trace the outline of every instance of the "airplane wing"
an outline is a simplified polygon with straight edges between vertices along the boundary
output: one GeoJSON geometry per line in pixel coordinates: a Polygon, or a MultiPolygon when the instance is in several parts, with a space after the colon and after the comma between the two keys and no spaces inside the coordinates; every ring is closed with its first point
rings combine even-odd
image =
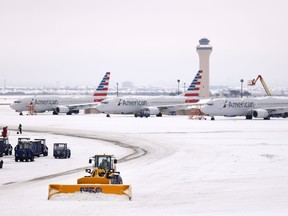
{"type": "Polygon", "coordinates": [[[287,108],[283,107],[271,107],[267,108],[263,108],[263,110],[265,110],[271,115],[283,114],[287,112],[288,112],[288,108],[286,107],[287,108]]]}
{"type": "Polygon", "coordinates": [[[167,110],[168,111],[175,111],[185,109],[183,110],[188,110],[201,107],[202,106],[208,104],[206,103],[212,99],[201,99],[197,102],[193,103],[185,103],[169,105],[165,105],[157,106],[157,108],[161,111],[167,110]]]}
{"type": "Polygon", "coordinates": [[[64,105],[66,106],[71,110],[78,110],[85,109],[94,108],[100,103],[98,102],[93,102],[89,103],[76,104],[64,105]]]}

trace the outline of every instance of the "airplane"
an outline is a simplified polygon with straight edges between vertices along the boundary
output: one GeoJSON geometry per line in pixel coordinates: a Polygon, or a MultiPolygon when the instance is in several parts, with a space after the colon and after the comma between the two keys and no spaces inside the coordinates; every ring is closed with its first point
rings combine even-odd
{"type": "Polygon", "coordinates": [[[202,70],[199,70],[196,75],[194,79],[185,93],[181,95],[173,96],[127,96],[108,98],[104,100],[99,104],[95,108],[99,110],[100,112],[105,113],[107,117],[110,117],[110,114],[134,114],[135,117],[148,117],[151,115],[155,115],[158,117],[162,116],[162,111],[166,110],[169,111],[175,111],[187,106],[188,104],[195,103],[199,101],[200,86],[202,77],[202,70]]]}
{"type": "Polygon", "coordinates": [[[65,113],[68,115],[74,114],[78,114],[80,109],[85,109],[89,108],[94,107],[99,103],[106,98],[107,94],[110,77],[110,72],[106,72],[106,73],[99,85],[95,91],[92,96],[72,96],[74,97],[68,96],[40,96],[28,97],[14,101],[10,106],[10,107],[21,115],[23,115],[23,111],[33,112],[38,113],[43,113],[47,111],[52,111],[54,116],[60,113],[65,113]]]}
{"type": "Polygon", "coordinates": [[[211,120],[215,120],[215,116],[235,117],[238,116],[246,116],[246,119],[259,118],[263,118],[264,120],[268,120],[272,117],[284,117],[282,118],[288,117],[288,98],[282,97],[277,97],[270,96],[266,97],[246,98],[223,98],[213,99],[209,101],[199,109],[207,116],[211,116],[211,120]]]}

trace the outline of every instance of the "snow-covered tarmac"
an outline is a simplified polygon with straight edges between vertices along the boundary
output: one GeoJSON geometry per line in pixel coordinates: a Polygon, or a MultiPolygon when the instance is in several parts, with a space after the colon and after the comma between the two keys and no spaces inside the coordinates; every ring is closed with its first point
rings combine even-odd
{"type": "Polygon", "coordinates": [[[259,215],[288,216],[288,119],[273,119],[269,121],[259,120],[244,120],[244,118],[219,118],[214,121],[189,120],[187,116],[165,116],[161,118],[154,117],[141,119],[130,116],[113,115],[110,119],[101,114],[95,115],[86,115],[82,114],[70,116],[45,114],[33,116],[20,116],[5,106],[0,106],[0,126],[7,126],[10,130],[10,141],[14,147],[18,137],[46,138],[49,149],[48,157],[35,158],[35,162],[14,162],[14,155],[3,157],[4,162],[3,169],[0,169],[0,187],[1,215],[114,215],[214,215],[237,215],[242,216],[259,215]],[[79,196],[68,198],[47,200],[48,190],[48,185],[53,183],[74,184],[77,179],[85,175],[84,168],[89,166],[88,161],[89,157],[99,153],[113,153],[120,161],[117,167],[121,174],[125,184],[132,184],[133,201],[105,197],[98,200],[86,198],[82,200],[79,196]],[[54,142],[67,142],[71,149],[73,156],[69,159],[53,159],[52,147],[54,142]],[[15,130],[20,122],[23,126],[23,134],[18,136],[15,130]]]}

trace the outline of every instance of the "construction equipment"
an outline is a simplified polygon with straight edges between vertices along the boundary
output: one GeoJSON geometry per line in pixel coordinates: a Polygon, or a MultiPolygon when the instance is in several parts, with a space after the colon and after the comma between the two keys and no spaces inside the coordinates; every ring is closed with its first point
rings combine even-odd
{"type": "Polygon", "coordinates": [[[259,74],[257,78],[252,80],[248,80],[248,85],[250,86],[254,86],[258,80],[260,80],[265,91],[268,96],[272,96],[270,91],[267,86],[262,76],[260,75],[259,74]]]}
{"type": "Polygon", "coordinates": [[[53,156],[56,158],[70,158],[71,156],[71,150],[67,147],[67,143],[54,143],[53,152],[53,156]]]}
{"type": "Polygon", "coordinates": [[[94,161],[94,169],[86,169],[86,172],[91,175],[83,177],[77,180],[77,184],[73,185],[69,185],[51,184],[49,186],[48,195],[48,199],[57,194],[63,193],[67,194],[68,193],[75,193],[77,192],[82,193],[86,192],[95,194],[100,193],[108,194],[123,195],[127,196],[131,201],[132,197],[132,190],[130,185],[123,185],[123,182],[119,172],[116,171],[116,167],[117,159],[112,155],[108,155],[104,154],[102,155],[95,155],[89,159],[89,163],[93,163],[91,162],[94,161]]]}

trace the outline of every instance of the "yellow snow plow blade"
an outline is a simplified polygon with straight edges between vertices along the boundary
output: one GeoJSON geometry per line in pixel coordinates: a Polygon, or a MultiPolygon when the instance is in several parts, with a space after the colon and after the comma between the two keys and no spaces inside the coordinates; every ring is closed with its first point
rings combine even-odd
{"type": "Polygon", "coordinates": [[[107,194],[126,195],[131,201],[132,197],[132,193],[131,191],[132,189],[130,185],[121,185],[101,184],[93,184],[65,185],[55,184],[51,184],[49,185],[48,196],[48,200],[54,195],[62,193],[66,193],[65,194],[78,192],[83,193],[103,193],[107,194]]]}

